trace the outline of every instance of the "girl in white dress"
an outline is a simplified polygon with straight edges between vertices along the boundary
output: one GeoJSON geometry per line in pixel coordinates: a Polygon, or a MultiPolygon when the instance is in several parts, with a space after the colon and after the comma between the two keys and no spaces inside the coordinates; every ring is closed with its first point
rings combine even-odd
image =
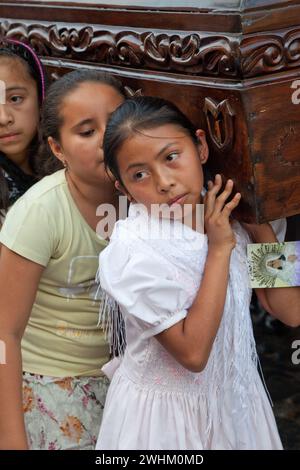
{"type": "MultiPolygon", "coordinates": [[[[116,223],[110,244],[101,252],[99,276],[104,295],[101,319],[114,339],[122,337],[118,305],[125,323],[126,349],[119,366],[115,359],[106,369],[112,377],[96,449],[282,449],[272,410],[257,370],[257,357],[249,312],[251,293],[248,280],[246,246],[250,239],[245,229],[237,222],[232,222],[231,213],[237,206],[241,197],[238,192],[228,203],[228,198],[232,196],[233,182],[228,180],[222,192],[220,175],[208,183],[208,190],[203,198],[204,177],[202,167],[209,155],[203,130],[195,130],[187,118],[172,104],[158,98],[142,97],[129,100],[113,113],[104,136],[105,165],[116,177],[116,187],[126,195],[131,203],[128,218],[116,223]],[[205,212],[203,232],[197,218],[197,211],[204,201],[205,212]],[[153,212],[154,204],[170,211],[171,217],[153,212]],[[180,217],[182,208],[188,208],[188,224],[180,217]]],[[[259,289],[259,299],[269,311],[290,325],[299,325],[299,289],[259,289]]],[[[254,240],[260,242],[275,242],[276,237],[270,224],[246,226],[254,240]]]]}

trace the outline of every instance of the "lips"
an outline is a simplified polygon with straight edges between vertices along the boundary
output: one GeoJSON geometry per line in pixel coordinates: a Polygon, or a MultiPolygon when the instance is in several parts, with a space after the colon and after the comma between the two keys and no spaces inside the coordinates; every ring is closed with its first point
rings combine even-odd
{"type": "Polygon", "coordinates": [[[169,207],[170,206],[177,203],[180,204],[183,200],[186,197],[187,193],[183,193],[185,194],[182,194],[174,198],[168,202],[169,207]]]}
{"type": "Polygon", "coordinates": [[[10,133],[8,134],[0,135],[0,141],[5,142],[7,141],[8,142],[13,140],[19,136],[19,133],[10,133]]]}

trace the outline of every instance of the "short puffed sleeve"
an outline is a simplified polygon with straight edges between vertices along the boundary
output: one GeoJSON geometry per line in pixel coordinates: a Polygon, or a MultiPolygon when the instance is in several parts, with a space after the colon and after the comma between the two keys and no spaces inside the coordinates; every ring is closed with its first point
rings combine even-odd
{"type": "Polygon", "coordinates": [[[145,332],[144,337],[153,336],[169,328],[186,317],[191,302],[190,295],[180,280],[175,266],[168,265],[161,256],[153,252],[150,256],[149,252],[145,253],[141,250],[134,250],[124,245],[123,241],[117,240],[110,243],[100,254],[99,277],[101,288],[118,303],[125,320],[127,316],[132,316],[145,332]]]}

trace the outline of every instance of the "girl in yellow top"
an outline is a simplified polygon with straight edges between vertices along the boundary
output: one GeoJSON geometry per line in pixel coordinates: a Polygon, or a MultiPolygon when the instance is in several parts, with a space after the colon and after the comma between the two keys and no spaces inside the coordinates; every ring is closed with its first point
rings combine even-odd
{"type": "MultiPolygon", "coordinates": [[[[43,108],[41,130],[44,148],[49,146],[61,168],[32,187],[11,209],[1,230],[0,289],[0,338],[5,346],[5,364],[0,365],[0,449],[94,449],[108,383],[99,370],[108,358],[109,352],[101,330],[97,327],[99,304],[96,293],[95,278],[98,254],[106,245],[106,241],[97,236],[96,229],[99,219],[96,215],[96,209],[102,203],[117,205],[117,195],[112,182],[105,171],[103,162],[102,139],[108,116],[125,100],[118,80],[95,71],[76,71],[64,76],[50,87],[43,108]]],[[[45,160],[49,161],[49,155],[44,150],[45,160]]]]}

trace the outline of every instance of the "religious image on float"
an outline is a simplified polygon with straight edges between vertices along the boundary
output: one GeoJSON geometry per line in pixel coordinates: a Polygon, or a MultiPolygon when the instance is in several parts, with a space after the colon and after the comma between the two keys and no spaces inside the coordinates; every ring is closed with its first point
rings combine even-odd
{"type": "Polygon", "coordinates": [[[247,249],[248,264],[250,279],[251,288],[264,288],[287,287],[300,286],[300,240],[295,242],[273,243],[266,243],[248,244],[247,249]]]}

